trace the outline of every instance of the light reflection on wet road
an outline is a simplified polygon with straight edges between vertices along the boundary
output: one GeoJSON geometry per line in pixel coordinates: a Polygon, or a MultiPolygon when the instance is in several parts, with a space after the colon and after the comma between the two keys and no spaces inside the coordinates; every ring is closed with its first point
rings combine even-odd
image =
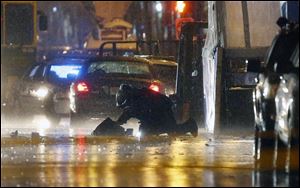
{"type": "MultiPolygon", "coordinates": [[[[73,136],[68,135],[67,131],[57,135],[34,138],[27,134],[12,138],[4,134],[1,138],[1,186],[227,186],[259,186],[260,182],[253,181],[253,162],[252,152],[253,140],[252,136],[235,137],[231,136],[213,136],[200,129],[200,135],[196,138],[188,136],[175,138],[161,137],[154,137],[143,140],[133,137],[98,137],[88,136],[93,127],[83,129],[74,129],[73,136]]],[[[12,130],[1,128],[6,133],[12,130]]],[[[267,179],[273,178],[270,172],[267,179]]],[[[268,186],[273,186],[272,180],[268,186]]]]}
{"type": "Polygon", "coordinates": [[[64,141],[59,144],[45,144],[9,146],[1,148],[1,184],[5,186],[13,186],[17,184],[28,186],[128,186],[212,186],[251,185],[251,177],[249,176],[252,166],[252,161],[251,152],[243,153],[239,156],[230,154],[244,147],[251,147],[252,142],[230,143],[226,141],[210,146],[206,146],[204,139],[184,138],[179,138],[172,140],[166,138],[152,139],[145,141],[139,141],[135,138],[121,139],[123,138],[109,139],[97,139],[95,144],[86,144],[95,139],[92,137],[79,137],[75,142],[69,141],[64,141]]]}

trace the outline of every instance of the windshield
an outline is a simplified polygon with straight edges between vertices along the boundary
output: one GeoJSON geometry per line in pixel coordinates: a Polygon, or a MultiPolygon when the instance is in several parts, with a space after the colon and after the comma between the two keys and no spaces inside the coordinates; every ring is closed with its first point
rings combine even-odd
{"type": "Polygon", "coordinates": [[[118,74],[137,75],[151,75],[150,70],[148,64],[142,63],[143,62],[124,61],[103,61],[99,62],[95,62],[90,65],[88,69],[88,74],[92,74],[99,71],[108,74],[118,74]]]}

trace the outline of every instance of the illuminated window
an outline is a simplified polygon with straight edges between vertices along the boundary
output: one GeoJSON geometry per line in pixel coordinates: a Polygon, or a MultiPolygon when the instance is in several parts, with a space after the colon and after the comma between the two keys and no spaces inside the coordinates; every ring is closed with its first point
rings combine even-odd
{"type": "Polygon", "coordinates": [[[82,66],[80,65],[51,65],[50,72],[50,73],[55,74],[60,78],[67,78],[69,74],[70,75],[74,75],[76,76],[78,75],[80,71],[82,66]]]}

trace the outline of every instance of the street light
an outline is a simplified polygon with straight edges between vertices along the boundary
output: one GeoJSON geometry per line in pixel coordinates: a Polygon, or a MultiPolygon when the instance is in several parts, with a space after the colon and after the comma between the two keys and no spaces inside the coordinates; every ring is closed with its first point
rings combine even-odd
{"type": "Polygon", "coordinates": [[[159,1],[157,4],[156,2],[156,10],[157,12],[161,12],[162,10],[162,5],[159,1]]]}
{"type": "Polygon", "coordinates": [[[186,6],[184,1],[177,1],[176,4],[176,11],[180,13],[182,13],[184,10],[185,6],[186,6]]]}
{"type": "Polygon", "coordinates": [[[53,7],[52,10],[53,12],[57,12],[57,7],[53,7]]]}

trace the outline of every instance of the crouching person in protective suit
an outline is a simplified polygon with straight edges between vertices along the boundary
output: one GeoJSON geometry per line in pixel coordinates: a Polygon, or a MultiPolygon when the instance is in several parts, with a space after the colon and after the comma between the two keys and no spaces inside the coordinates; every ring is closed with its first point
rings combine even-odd
{"type": "Polygon", "coordinates": [[[131,118],[135,118],[140,120],[140,125],[139,130],[143,136],[150,135],[157,135],[165,133],[169,135],[183,135],[189,132],[196,137],[198,134],[198,127],[196,123],[193,119],[189,119],[188,121],[182,124],[177,124],[175,118],[173,114],[172,107],[173,103],[168,97],[164,95],[147,88],[143,88],[139,89],[128,85],[122,84],[119,89],[116,95],[116,103],[117,107],[122,108],[123,112],[120,116],[116,122],[116,124],[120,125],[124,124],[131,118]]]}

